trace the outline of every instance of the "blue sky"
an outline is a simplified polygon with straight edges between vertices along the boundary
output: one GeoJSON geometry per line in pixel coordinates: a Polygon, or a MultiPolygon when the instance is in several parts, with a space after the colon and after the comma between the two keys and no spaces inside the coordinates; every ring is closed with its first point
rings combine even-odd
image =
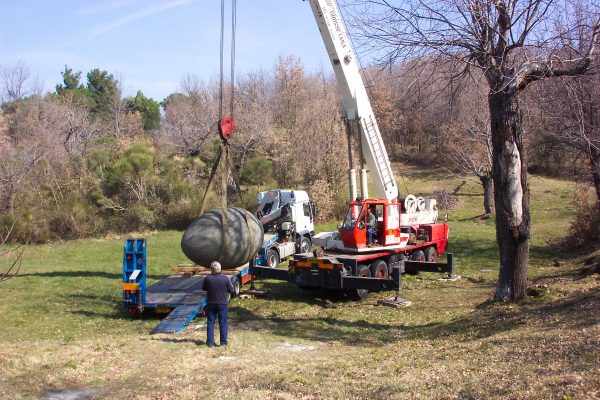
{"type": "MultiPolygon", "coordinates": [[[[181,79],[188,72],[206,81],[219,77],[220,0],[45,0],[0,0],[0,65],[7,67],[21,59],[33,75],[42,81],[46,90],[52,90],[59,81],[65,64],[84,75],[93,68],[104,69],[123,80],[125,95],[133,95],[138,89],[159,101],[176,90],[181,79]]],[[[238,0],[237,15],[236,75],[262,68],[270,70],[280,55],[296,55],[308,70],[331,69],[330,65],[308,2],[300,0],[238,0]]],[[[228,11],[225,18],[231,18],[228,11]]]]}

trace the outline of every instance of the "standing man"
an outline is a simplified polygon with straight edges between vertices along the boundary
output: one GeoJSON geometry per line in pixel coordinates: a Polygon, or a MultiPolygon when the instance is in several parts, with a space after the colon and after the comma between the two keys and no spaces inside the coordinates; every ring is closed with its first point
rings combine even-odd
{"type": "Polygon", "coordinates": [[[207,337],[206,346],[211,347],[215,344],[214,339],[214,325],[216,316],[218,315],[220,332],[220,346],[227,345],[228,325],[228,303],[230,295],[234,293],[234,289],[229,279],[226,275],[221,274],[221,264],[217,261],[211,262],[211,275],[206,276],[203,283],[202,290],[207,291],[207,304],[205,307],[205,312],[207,319],[207,337]]]}

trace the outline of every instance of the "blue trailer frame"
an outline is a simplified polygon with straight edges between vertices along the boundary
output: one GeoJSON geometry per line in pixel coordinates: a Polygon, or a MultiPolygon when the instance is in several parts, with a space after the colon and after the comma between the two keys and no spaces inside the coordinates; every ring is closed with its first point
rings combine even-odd
{"type": "MultiPolygon", "coordinates": [[[[167,308],[172,310],[153,331],[153,333],[177,333],[183,330],[197,315],[202,313],[203,309],[206,305],[206,292],[201,289],[203,284],[204,276],[181,273],[177,273],[164,278],[149,286],[146,285],[147,260],[146,255],[147,243],[145,239],[128,239],[125,243],[123,262],[123,272],[122,295],[125,309],[133,316],[142,316],[145,309],[167,308]]],[[[244,266],[230,275],[230,279],[235,288],[239,289],[241,285],[250,281],[252,277],[249,273],[249,266],[244,266]]]]}

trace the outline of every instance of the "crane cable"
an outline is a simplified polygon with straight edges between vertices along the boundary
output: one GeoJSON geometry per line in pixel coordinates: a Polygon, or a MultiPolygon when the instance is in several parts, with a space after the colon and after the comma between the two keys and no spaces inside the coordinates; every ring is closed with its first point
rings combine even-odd
{"type": "MultiPolygon", "coordinates": [[[[224,48],[225,26],[225,0],[221,0],[221,18],[220,41],[220,72],[219,95],[219,114],[218,129],[222,140],[212,168],[202,202],[199,215],[203,215],[205,209],[208,192],[219,165],[221,166],[221,204],[222,214],[221,218],[222,234],[223,239],[221,245],[219,260],[223,262],[224,252],[227,247],[227,213],[228,209],[227,204],[227,184],[231,168],[231,164],[229,148],[229,139],[233,133],[233,128],[235,123],[233,119],[235,86],[235,49],[237,10],[237,4],[236,0],[232,0],[231,25],[230,86],[231,84],[229,115],[225,117],[223,102],[225,96],[224,83],[224,48]],[[226,129],[224,124],[227,124],[226,129]]],[[[244,215],[250,239],[250,243],[253,243],[253,234],[245,214],[244,215]]],[[[251,254],[251,249],[249,249],[249,254],[251,254]]]]}
{"type": "MultiPolygon", "coordinates": [[[[227,198],[227,182],[231,165],[228,140],[221,135],[222,140],[216,157],[211,170],[201,205],[199,215],[204,214],[208,192],[216,174],[217,168],[221,165],[221,206],[223,213],[223,225],[225,226],[226,222],[227,198]]],[[[224,81],[224,48],[225,26],[225,0],[221,0],[221,17],[220,40],[220,68],[219,101],[219,121],[216,125],[220,125],[224,117],[224,106],[223,101],[225,96],[224,81]]],[[[235,68],[235,39],[237,12],[237,4],[236,0],[232,0],[231,30],[231,63],[230,68],[231,84],[229,116],[232,117],[234,108],[235,68]]]]}

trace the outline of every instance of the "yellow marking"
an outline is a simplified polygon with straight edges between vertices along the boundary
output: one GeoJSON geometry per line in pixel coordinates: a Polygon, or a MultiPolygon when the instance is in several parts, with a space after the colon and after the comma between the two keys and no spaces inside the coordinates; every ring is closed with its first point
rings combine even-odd
{"type": "Polygon", "coordinates": [[[324,269],[333,269],[333,264],[318,262],[317,262],[313,260],[311,260],[304,262],[300,261],[296,262],[296,267],[306,268],[310,268],[314,266],[314,267],[324,269]]]}
{"type": "Polygon", "coordinates": [[[139,284],[137,283],[123,283],[122,286],[122,290],[128,291],[135,292],[138,290],[139,284]]]}
{"type": "Polygon", "coordinates": [[[297,263],[296,261],[296,267],[300,267],[309,268],[313,265],[311,264],[313,263],[307,262],[298,261],[297,263]]]}

